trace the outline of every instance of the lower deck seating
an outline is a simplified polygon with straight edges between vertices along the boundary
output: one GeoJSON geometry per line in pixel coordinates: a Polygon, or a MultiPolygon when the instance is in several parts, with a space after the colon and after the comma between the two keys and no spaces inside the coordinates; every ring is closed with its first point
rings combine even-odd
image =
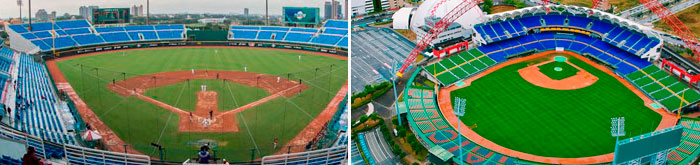
{"type": "Polygon", "coordinates": [[[683,132],[680,145],[674,149],[670,151],[668,155],[667,160],[669,164],[688,164],[692,163],[693,159],[694,159],[700,155],[700,150],[698,149],[700,145],[700,122],[696,119],[690,119],[684,118],[679,121],[679,124],[683,126],[683,132]]]}
{"type": "Polygon", "coordinates": [[[238,30],[232,30],[231,32],[233,33],[232,38],[237,39],[256,39],[257,37],[258,31],[239,30],[238,30]]]}
{"type": "Polygon", "coordinates": [[[684,82],[680,81],[675,77],[662,70],[655,66],[652,65],[628,74],[625,77],[643,91],[659,102],[667,108],[673,111],[679,108],[700,100],[700,93],[688,87],[684,82]],[[684,101],[681,106],[681,96],[684,101]]]}
{"type": "Polygon", "coordinates": [[[436,76],[439,81],[444,84],[447,85],[454,83],[464,78],[471,76],[480,72],[496,64],[496,60],[488,56],[486,56],[480,50],[476,49],[471,49],[471,50],[459,53],[448,58],[442,60],[436,63],[424,67],[430,73],[436,76]]]}
{"type": "Polygon", "coordinates": [[[18,103],[23,103],[27,104],[27,109],[17,109],[19,120],[13,124],[14,128],[43,139],[61,144],[76,144],[75,139],[68,133],[66,128],[62,122],[54,104],[57,100],[47,72],[41,63],[34,62],[31,56],[25,55],[20,55],[18,86],[18,103]]]}
{"type": "MultiPolygon", "coordinates": [[[[443,114],[436,109],[422,109],[418,110],[410,110],[408,116],[410,125],[415,131],[417,138],[421,138],[430,147],[439,146],[454,154],[453,160],[462,162],[465,164],[514,164],[517,158],[512,158],[495,152],[489,149],[481,147],[462,136],[458,135],[455,129],[450,126],[444,118],[443,114]],[[423,119],[416,120],[419,115],[423,119]]],[[[427,88],[412,86],[407,86],[404,96],[405,99],[421,100],[424,104],[427,102],[434,103],[433,91],[427,88]]]]}

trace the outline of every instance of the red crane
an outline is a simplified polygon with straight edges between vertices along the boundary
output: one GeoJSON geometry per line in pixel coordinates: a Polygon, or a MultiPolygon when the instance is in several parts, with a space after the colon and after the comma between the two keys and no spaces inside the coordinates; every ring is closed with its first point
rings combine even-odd
{"type": "Polygon", "coordinates": [[[440,33],[441,33],[451,24],[458,18],[477,5],[484,0],[463,0],[461,3],[447,13],[445,15],[441,20],[437,22],[429,32],[418,42],[416,46],[411,52],[401,67],[396,74],[400,77],[403,77],[403,72],[411,65],[419,54],[422,53],[433,40],[437,38],[440,33]]]}
{"type": "MultiPolygon", "coordinates": [[[[418,43],[412,51],[396,74],[400,77],[402,77],[404,72],[414,61],[419,54],[442,32],[452,23],[463,14],[470,10],[484,0],[477,0],[471,1],[467,0],[463,0],[463,2],[458,5],[444,16],[418,43]]],[[[700,46],[697,45],[698,41],[697,39],[683,23],[669,10],[655,0],[637,0],[643,4],[666,23],[670,26],[677,36],[681,37],[687,48],[691,49],[697,60],[700,60],[700,54],[699,50],[700,46]]],[[[593,8],[597,8],[602,0],[593,0],[593,8]]],[[[542,0],[544,6],[547,6],[549,0],[542,0]]]]}

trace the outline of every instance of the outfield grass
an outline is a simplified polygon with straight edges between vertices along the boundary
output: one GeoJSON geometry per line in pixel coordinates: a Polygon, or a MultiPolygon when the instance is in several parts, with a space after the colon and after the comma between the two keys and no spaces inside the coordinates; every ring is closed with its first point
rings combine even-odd
{"type": "Polygon", "coordinates": [[[146,91],[146,95],[150,97],[155,97],[162,96],[159,98],[155,98],[161,101],[187,111],[194,111],[195,109],[197,97],[197,92],[201,91],[201,85],[207,85],[207,91],[216,91],[218,94],[218,105],[219,111],[229,111],[260,99],[270,95],[264,90],[259,88],[233,83],[228,81],[216,80],[191,80],[189,83],[183,82],[171,85],[154,88],[146,91]],[[172,91],[176,91],[181,94],[173,95],[162,95],[159,93],[172,93],[172,91]]]}
{"type": "Polygon", "coordinates": [[[627,136],[620,138],[627,138],[652,131],[657,127],[661,119],[661,115],[644,106],[643,100],[636,95],[613,77],[575,58],[568,56],[570,62],[598,77],[599,81],[588,87],[575,90],[556,90],[544,88],[533,85],[526,81],[518,74],[517,70],[528,66],[528,62],[512,64],[476,80],[469,86],[452,92],[451,97],[461,97],[467,99],[466,115],[460,119],[467,125],[478,124],[474,131],[495,143],[510,149],[540,156],[570,158],[594,156],[610,153],[614,151],[615,138],[610,136],[610,118],[624,116],[626,121],[626,128],[627,136]]]}
{"type": "MultiPolygon", "coordinates": [[[[195,143],[211,141],[218,143],[216,156],[235,161],[249,161],[253,152],[255,158],[273,153],[273,139],[278,136],[280,145],[285,144],[292,138],[323,110],[335,93],[347,80],[347,60],[309,54],[304,52],[294,52],[276,49],[220,48],[174,48],[170,49],[159,49],[137,50],[125,52],[113,52],[61,61],[56,64],[81,98],[98,116],[107,125],[133,148],[148,155],[157,156],[157,152],[149,143],[159,143],[165,148],[166,160],[183,161],[188,158],[196,157],[196,150],[201,144],[195,143]],[[122,72],[128,73],[126,77],[163,72],[195,69],[200,70],[204,69],[242,71],[245,65],[248,72],[253,72],[287,76],[287,73],[292,73],[292,79],[303,79],[309,88],[291,99],[277,98],[254,108],[235,115],[241,131],[236,133],[181,133],[177,131],[179,116],[162,108],[133,97],[122,97],[105,88],[113,79],[122,80],[122,72]],[[78,64],[99,67],[99,71],[85,67],[81,68],[78,64]],[[314,79],[314,70],[319,66],[318,76],[314,79]],[[334,64],[332,74],[330,68],[330,64],[334,64]]],[[[180,95],[185,98],[195,98],[194,93],[171,89],[183,84],[176,84],[170,87],[161,87],[158,92],[149,92],[150,95],[171,102],[169,97],[180,95]]],[[[256,97],[254,93],[247,93],[255,90],[235,85],[229,84],[236,98],[252,100],[256,97]],[[246,93],[234,91],[247,91],[246,93]]],[[[194,100],[182,99],[174,104],[185,106],[194,100]]],[[[219,93],[220,98],[229,93],[224,90],[225,94],[219,93]]]]}
{"type": "Polygon", "coordinates": [[[565,62],[562,62],[555,61],[539,66],[538,67],[542,73],[555,80],[560,80],[573,76],[577,74],[578,71],[579,70],[565,62]],[[562,69],[561,71],[556,71],[555,68],[558,67],[562,69]]]}

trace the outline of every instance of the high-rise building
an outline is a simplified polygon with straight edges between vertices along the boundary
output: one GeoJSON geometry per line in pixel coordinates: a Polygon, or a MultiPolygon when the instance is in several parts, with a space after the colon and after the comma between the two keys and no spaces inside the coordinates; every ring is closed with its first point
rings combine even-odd
{"type": "Polygon", "coordinates": [[[97,6],[81,6],[79,9],[79,15],[88,20],[88,21],[92,21],[93,10],[98,9],[100,8],[97,6]]]}
{"type": "Polygon", "coordinates": [[[332,16],[332,5],[330,1],[326,1],[324,5],[324,18],[327,19],[333,19],[331,18],[332,16]]]}
{"type": "Polygon", "coordinates": [[[335,2],[333,3],[336,9],[335,12],[336,10],[335,16],[337,16],[333,19],[342,19],[343,17],[342,6],[341,6],[339,1],[335,0],[337,1],[333,1],[335,2]]]}
{"type": "Polygon", "coordinates": [[[49,19],[51,19],[55,20],[57,16],[57,12],[56,11],[52,11],[50,15],[49,14],[49,19]]]}
{"type": "Polygon", "coordinates": [[[131,9],[131,14],[134,16],[144,16],[143,9],[143,5],[138,5],[140,6],[133,5],[131,9]]]}
{"type": "Polygon", "coordinates": [[[343,12],[341,12],[343,15],[344,16],[343,19],[347,19],[348,13],[349,12],[348,9],[348,0],[344,0],[344,6],[343,4],[344,9],[343,12]]]}
{"type": "Polygon", "coordinates": [[[35,14],[36,19],[40,21],[45,21],[49,20],[49,16],[47,12],[43,9],[39,9],[35,14]]]}
{"type": "Polygon", "coordinates": [[[246,24],[249,24],[249,9],[248,8],[244,8],[244,13],[243,11],[246,20],[246,24]]]}
{"type": "Polygon", "coordinates": [[[327,19],[338,19],[342,18],[343,15],[341,11],[342,11],[342,6],[341,6],[339,1],[326,1],[324,5],[324,18],[327,19]],[[335,11],[334,9],[335,7],[335,11]]]}

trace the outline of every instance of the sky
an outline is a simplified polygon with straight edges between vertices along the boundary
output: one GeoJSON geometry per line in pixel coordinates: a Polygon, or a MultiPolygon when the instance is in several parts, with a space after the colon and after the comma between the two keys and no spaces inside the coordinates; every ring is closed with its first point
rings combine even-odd
{"type": "MultiPolygon", "coordinates": [[[[249,8],[251,14],[265,14],[265,0],[150,0],[150,12],[153,14],[176,13],[205,13],[228,14],[230,13],[239,14],[243,13],[244,8],[249,8]]],[[[80,6],[96,5],[102,8],[129,8],[133,5],[144,5],[144,14],[146,11],[146,0],[32,0],[32,17],[38,9],[44,9],[48,12],[56,11],[58,16],[67,13],[74,15],[78,15],[80,6]]],[[[319,7],[322,17],[324,12],[324,2],[327,0],[269,0],[269,15],[281,15],[283,6],[298,7],[319,7]]],[[[17,0],[0,0],[0,18],[19,17],[19,8],[17,5],[17,0]]],[[[22,0],[24,4],[22,7],[23,17],[26,17],[28,6],[28,0],[22,0]]]]}

